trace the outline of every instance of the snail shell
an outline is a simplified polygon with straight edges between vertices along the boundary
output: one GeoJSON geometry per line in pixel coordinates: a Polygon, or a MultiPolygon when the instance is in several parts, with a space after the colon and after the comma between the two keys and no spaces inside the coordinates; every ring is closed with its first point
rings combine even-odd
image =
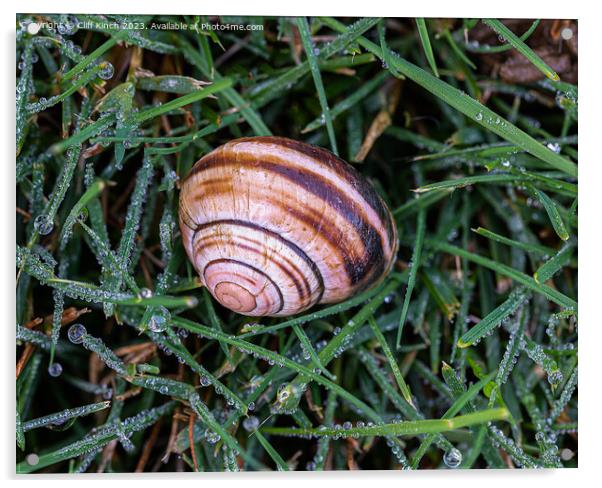
{"type": "Polygon", "coordinates": [[[287,316],[303,311],[317,303],[333,303],[341,301],[380,282],[392,268],[398,245],[396,229],[391,212],[368,181],[348,164],[327,150],[289,139],[277,137],[253,137],[233,140],[219,147],[198,161],[182,184],[179,205],[179,218],[184,247],[203,284],[222,305],[241,314],[253,316],[287,316]]]}

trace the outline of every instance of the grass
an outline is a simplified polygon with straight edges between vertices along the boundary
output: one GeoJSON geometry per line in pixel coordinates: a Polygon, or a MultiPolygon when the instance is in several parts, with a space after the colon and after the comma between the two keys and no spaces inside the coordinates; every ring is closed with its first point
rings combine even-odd
{"type": "MultiPolygon", "coordinates": [[[[577,229],[577,87],[555,76],[530,45],[547,21],[529,21],[520,32],[495,19],[440,21],[434,19],[222,18],[221,22],[262,24],[264,31],[206,31],[50,30],[29,34],[25,22],[74,20],[60,15],[20,15],[17,36],[16,161],[17,210],[16,307],[16,436],[18,473],[392,469],[577,467],[577,229]],[[349,162],[367,154],[355,168],[369,178],[393,212],[401,242],[395,269],[381,284],[342,303],[320,306],[288,318],[253,320],[224,310],[201,285],[183,250],[177,224],[179,184],[199,157],[232,138],[272,134],[301,140],[332,149],[349,162]],[[508,84],[486,68],[487,55],[505,56],[517,52],[542,72],[540,82],[508,84]],[[500,46],[477,46],[467,41],[479,27],[503,36],[500,46]]],[[[108,17],[114,22],[207,22],[203,16],[108,17]]],[[[95,15],[77,15],[79,21],[96,21],[95,15]]]]}

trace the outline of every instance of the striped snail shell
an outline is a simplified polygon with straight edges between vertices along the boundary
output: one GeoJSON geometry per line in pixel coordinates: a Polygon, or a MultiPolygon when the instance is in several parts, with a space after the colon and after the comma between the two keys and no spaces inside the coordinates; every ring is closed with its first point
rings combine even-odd
{"type": "Polygon", "coordinates": [[[391,213],[369,182],[347,163],[325,149],[281,137],[250,137],[230,141],[206,155],[196,163],[182,184],[179,205],[179,218],[184,247],[203,284],[222,305],[240,314],[252,316],[287,316],[303,311],[317,303],[333,303],[341,301],[380,282],[392,268],[398,246],[396,227],[391,213]]]}

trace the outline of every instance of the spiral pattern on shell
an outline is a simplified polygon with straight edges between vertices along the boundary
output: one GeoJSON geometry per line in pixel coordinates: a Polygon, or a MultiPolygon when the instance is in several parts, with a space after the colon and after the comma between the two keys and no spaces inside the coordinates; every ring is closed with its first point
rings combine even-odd
{"type": "Polygon", "coordinates": [[[368,181],[348,164],[327,150],[289,139],[277,137],[253,137],[233,140],[219,147],[199,160],[182,184],[179,206],[179,218],[184,247],[203,284],[222,305],[238,313],[251,316],[287,316],[303,311],[317,303],[333,303],[341,301],[380,282],[392,268],[398,245],[396,227],[390,211],[368,181]]]}

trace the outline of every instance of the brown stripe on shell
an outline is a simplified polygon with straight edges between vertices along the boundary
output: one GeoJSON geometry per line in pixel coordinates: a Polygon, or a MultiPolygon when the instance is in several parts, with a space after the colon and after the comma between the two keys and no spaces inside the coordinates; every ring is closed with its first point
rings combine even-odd
{"type": "MultiPolygon", "coordinates": [[[[356,259],[348,259],[351,255],[356,254],[357,249],[345,249],[342,255],[351,284],[356,285],[369,275],[373,276],[383,272],[386,265],[384,256],[386,252],[380,235],[376,229],[359,214],[359,206],[328,181],[315,173],[287,166],[279,161],[270,161],[267,154],[264,160],[258,161],[242,153],[237,153],[236,160],[228,160],[228,152],[214,152],[207,155],[194,166],[191,174],[198,174],[206,169],[218,167],[222,168],[231,166],[261,169],[277,174],[291,183],[301,187],[323,201],[329,207],[333,209],[352,226],[365,244],[364,254],[356,259]]],[[[294,209],[284,209],[309,225],[316,225],[316,221],[308,220],[305,216],[301,218],[300,213],[294,209]]],[[[339,248],[342,243],[331,235],[330,241],[335,249],[339,248]]],[[[212,193],[203,193],[202,198],[215,193],[216,187],[212,186],[212,193]]],[[[321,231],[328,239],[328,230],[323,227],[321,231]]]]}
{"type": "MultiPolygon", "coordinates": [[[[304,302],[311,294],[311,288],[309,283],[303,272],[290,260],[283,256],[278,256],[290,267],[288,268],[282,263],[272,258],[269,259],[288,277],[295,287],[300,299],[304,302]],[[301,278],[302,284],[298,279],[293,272],[294,270],[301,278]]],[[[250,244],[236,243],[237,247],[262,256],[263,252],[261,246],[261,242],[241,236],[236,236],[240,239],[247,241],[250,244]]],[[[195,241],[195,247],[210,248],[220,244],[213,235],[209,235],[195,241]]]]}
{"type": "Polygon", "coordinates": [[[297,245],[291,241],[283,237],[279,234],[268,229],[250,222],[234,219],[222,219],[197,225],[191,239],[191,245],[193,245],[197,233],[201,230],[208,227],[221,224],[245,227],[264,233],[277,240],[294,252],[301,260],[303,260],[310,269],[314,275],[318,284],[319,290],[319,295],[317,301],[319,301],[324,291],[324,283],[322,275],[315,262],[297,245]]]}
{"type": "Polygon", "coordinates": [[[393,219],[391,214],[387,207],[369,182],[350,165],[346,162],[327,149],[287,138],[268,136],[256,136],[258,137],[236,139],[234,142],[248,142],[278,145],[301,153],[319,162],[323,165],[327,167],[343,179],[349,182],[378,216],[386,231],[391,247],[396,240],[396,230],[393,224],[393,219]]]}
{"type": "MultiPolygon", "coordinates": [[[[320,237],[327,242],[330,250],[339,257],[339,261],[343,263],[346,273],[351,283],[355,284],[359,281],[360,273],[358,269],[358,263],[363,259],[364,255],[357,255],[357,249],[348,245],[348,241],[341,241],[340,237],[332,233],[329,229],[335,228],[333,222],[326,219],[326,224],[320,226],[320,237]]],[[[279,208],[282,212],[286,212],[295,219],[300,222],[311,228],[316,228],[324,219],[324,215],[318,215],[311,208],[306,208],[301,210],[296,208],[287,206],[280,202],[272,200],[268,202],[273,206],[279,208]]],[[[212,193],[204,193],[198,199],[203,199],[223,193],[229,193],[226,191],[220,191],[215,187],[211,187],[212,193]]]]}

